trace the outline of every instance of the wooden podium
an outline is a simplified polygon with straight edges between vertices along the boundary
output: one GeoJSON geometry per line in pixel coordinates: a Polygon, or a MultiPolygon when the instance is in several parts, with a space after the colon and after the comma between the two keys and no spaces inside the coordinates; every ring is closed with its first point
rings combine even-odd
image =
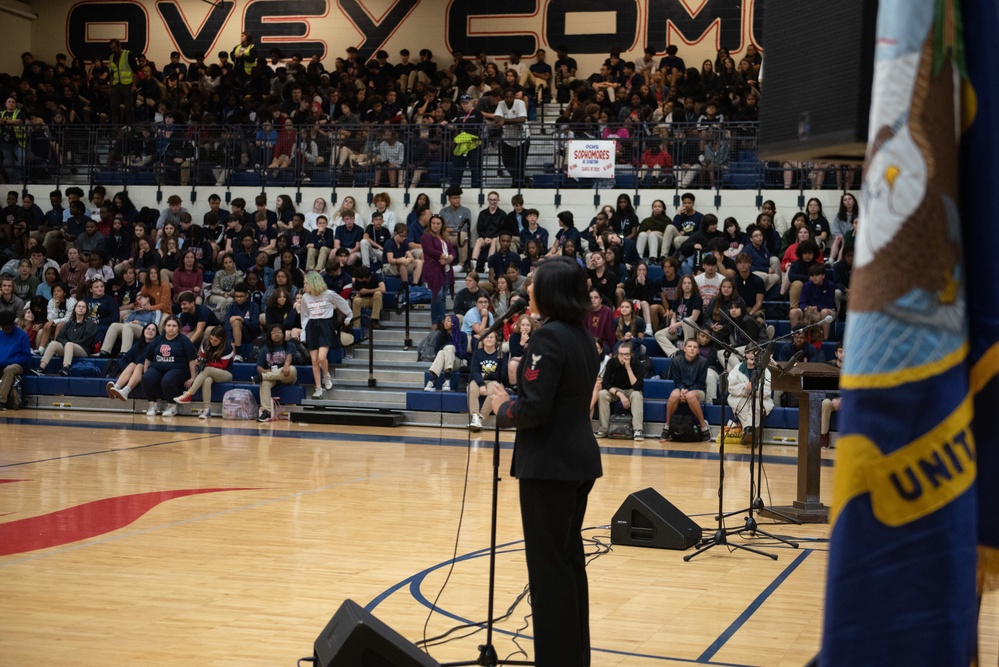
{"type": "Polygon", "coordinates": [[[826,364],[804,363],[795,366],[791,371],[776,379],[773,384],[774,389],[797,394],[799,400],[797,497],[790,506],[777,506],[759,511],[761,515],[777,518],[783,515],[792,517],[804,523],[829,523],[828,507],[820,502],[821,445],[820,440],[822,399],[829,393],[839,393],[839,369],[826,364]]]}

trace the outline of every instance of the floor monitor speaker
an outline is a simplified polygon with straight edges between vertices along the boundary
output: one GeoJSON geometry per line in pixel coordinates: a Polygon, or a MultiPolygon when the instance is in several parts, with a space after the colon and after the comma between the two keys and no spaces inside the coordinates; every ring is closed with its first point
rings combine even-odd
{"type": "Polygon", "coordinates": [[[862,162],[867,144],[878,4],[877,0],[767,0],[763,34],[764,57],[761,76],[762,98],[760,106],[759,155],[764,160],[814,161],[839,163],[862,162]]]}
{"type": "Polygon", "coordinates": [[[682,512],[651,487],[630,494],[614,515],[611,526],[611,544],[683,550],[695,545],[702,539],[702,529],[682,512]]]}
{"type": "Polygon", "coordinates": [[[316,667],[440,667],[437,662],[350,599],[346,600],[336,612],[314,643],[314,655],[316,667]]]}

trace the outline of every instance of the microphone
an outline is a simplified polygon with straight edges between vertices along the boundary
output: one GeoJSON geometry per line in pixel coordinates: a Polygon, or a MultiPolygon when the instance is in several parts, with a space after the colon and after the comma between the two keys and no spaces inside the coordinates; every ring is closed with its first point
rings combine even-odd
{"type": "Polygon", "coordinates": [[[778,341],[786,339],[803,332],[826,324],[830,324],[834,322],[834,318],[831,314],[821,320],[811,324],[792,331],[785,335],[773,339],[774,341],[778,341]]]}
{"type": "Polygon", "coordinates": [[[480,336],[480,341],[485,338],[494,333],[499,334],[503,329],[506,323],[524,311],[527,307],[527,301],[518,299],[511,302],[508,309],[501,318],[496,319],[493,325],[480,336]]]}
{"type": "Polygon", "coordinates": [[[789,360],[782,365],[777,361],[771,358],[769,361],[768,368],[779,373],[778,378],[789,372],[798,364],[804,355],[804,350],[798,350],[789,360]]]}

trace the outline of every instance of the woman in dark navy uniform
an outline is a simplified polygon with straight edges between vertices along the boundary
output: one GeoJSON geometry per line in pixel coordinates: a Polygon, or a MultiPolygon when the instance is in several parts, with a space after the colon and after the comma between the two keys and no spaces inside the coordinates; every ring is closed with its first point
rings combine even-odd
{"type": "Polygon", "coordinates": [[[540,314],[543,324],[530,338],[517,373],[518,399],[511,400],[501,385],[491,397],[500,426],[517,428],[511,474],[518,478],[533,617],[536,667],[582,667],[590,665],[588,590],[581,530],[590,490],[602,471],[599,448],[590,426],[590,399],[599,368],[592,337],[583,325],[583,318],[590,308],[585,275],[574,259],[557,257],[545,260],[538,267],[528,291],[532,310],[540,314]]]}

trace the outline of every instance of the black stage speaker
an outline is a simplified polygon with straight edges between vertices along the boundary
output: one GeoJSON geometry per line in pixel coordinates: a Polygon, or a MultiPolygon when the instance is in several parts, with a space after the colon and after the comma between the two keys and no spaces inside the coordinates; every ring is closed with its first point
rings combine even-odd
{"type": "Polygon", "coordinates": [[[439,663],[421,651],[414,645],[351,600],[345,600],[314,643],[314,654],[316,667],[439,667],[439,663]]]}
{"type": "Polygon", "coordinates": [[[766,0],[763,36],[764,59],[761,80],[763,94],[760,106],[759,155],[765,160],[821,161],[841,163],[862,161],[867,145],[878,1],[871,0],[766,0]]]}
{"type": "Polygon", "coordinates": [[[617,545],[637,546],[684,550],[700,542],[702,535],[702,529],[682,512],[651,487],[630,494],[615,514],[611,526],[611,543],[617,545]]]}

